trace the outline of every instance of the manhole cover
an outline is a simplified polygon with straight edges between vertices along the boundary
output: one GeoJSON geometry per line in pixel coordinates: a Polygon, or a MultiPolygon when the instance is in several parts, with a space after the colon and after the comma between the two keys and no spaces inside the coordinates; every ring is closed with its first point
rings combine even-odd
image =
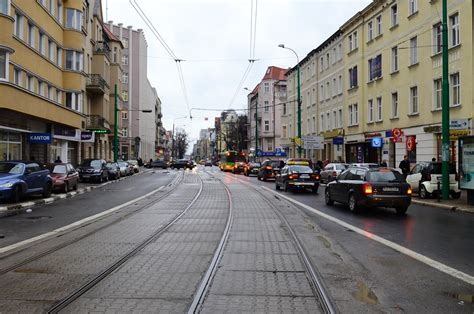
{"type": "Polygon", "coordinates": [[[27,219],[32,220],[37,220],[50,219],[53,217],[51,216],[34,216],[30,217],[27,217],[27,219]]]}

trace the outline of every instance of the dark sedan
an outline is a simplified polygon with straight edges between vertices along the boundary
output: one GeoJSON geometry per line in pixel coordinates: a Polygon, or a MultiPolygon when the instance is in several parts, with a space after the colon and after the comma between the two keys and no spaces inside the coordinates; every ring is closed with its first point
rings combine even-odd
{"type": "Polygon", "coordinates": [[[169,165],[167,161],[158,159],[159,160],[152,161],[149,165],[148,167],[151,168],[158,168],[167,169],[169,165]]]}
{"type": "Polygon", "coordinates": [[[336,201],[341,203],[348,204],[349,208],[352,212],[356,212],[358,209],[370,207],[392,207],[396,209],[397,213],[404,214],[407,210],[411,202],[412,191],[410,185],[405,182],[404,178],[398,171],[388,168],[364,168],[350,168],[339,175],[335,181],[328,183],[325,192],[325,200],[327,205],[331,205],[336,201]]]}
{"type": "Polygon", "coordinates": [[[176,169],[185,169],[190,168],[189,161],[185,159],[181,159],[173,161],[170,167],[176,169]]]}
{"type": "Polygon", "coordinates": [[[113,180],[120,179],[121,175],[120,168],[119,164],[115,162],[107,162],[106,166],[108,170],[108,178],[109,180],[113,180]]]}
{"type": "Polygon", "coordinates": [[[284,164],[285,164],[283,160],[267,160],[262,163],[262,164],[257,175],[258,180],[262,180],[264,181],[270,178],[275,178],[276,174],[279,173],[281,168],[283,168],[284,164]]]}
{"type": "Polygon", "coordinates": [[[239,173],[243,173],[245,168],[246,164],[245,162],[236,162],[233,167],[232,169],[232,173],[234,174],[239,173]]]}
{"type": "Polygon", "coordinates": [[[79,174],[80,181],[95,181],[101,183],[108,180],[108,171],[106,167],[106,161],[99,159],[85,159],[77,169],[79,174]]]}
{"type": "Polygon", "coordinates": [[[293,191],[297,189],[310,189],[313,193],[317,193],[319,186],[319,174],[315,173],[309,166],[301,165],[290,165],[282,168],[280,173],[276,175],[275,180],[275,186],[278,191],[281,187],[285,191],[289,190],[293,191]]]}
{"type": "Polygon", "coordinates": [[[68,163],[56,163],[52,164],[47,164],[46,167],[50,172],[50,176],[52,177],[53,181],[53,190],[56,191],[68,192],[70,190],[77,190],[79,179],[79,175],[72,165],[68,163]]]}
{"type": "Polygon", "coordinates": [[[249,176],[252,174],[254,175],[258,175],[259,170],[261,166],[262,165],[258,162],[251,162],[247,164],[246,165],[244,169],[244,175],[249,176]]]}

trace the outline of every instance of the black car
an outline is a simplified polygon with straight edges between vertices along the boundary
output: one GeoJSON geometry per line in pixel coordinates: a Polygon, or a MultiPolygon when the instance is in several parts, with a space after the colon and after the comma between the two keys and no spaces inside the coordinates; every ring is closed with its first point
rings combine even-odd
{"type": "Polygon", "coordinates": [[[176,169],[188,169],[190,168],[189,161],[185,159],[180,159],[172,162],[170,167],[176,169]]]}
{"type": "Polygon", "coordinates": [[[262,180],[264,181],[270,178],[275,178],[276,175],[285,164],[286,163],[282,160],[267,160],[262,163],[262,164],[257,175],[258,180],[262,180]]]}
{"type": "Polygon", "coordinates": [[[261,165],[259,162],[251,162],[247,164],[246,165],[244,169],[244,175],[249,176],[250,176],[250,174],[258,175],[261,165]]]}
{"type": "Polygon", "coordinates": [[[108,178],[109,180],[113,180],[120,179],[121,176],[120,167],[118,164],[119,163],[111,162],[107,162],[106,166],[108,171],[108,178]]]}
{"type": "Polygon", "coordinates": [[[309,166],[301,165],[290,165],[282,168],[279,174],[276,174],[275,181],[275,187],[278,191],[281,187],[285,191],[289,190],[293,191],[297,189],[310,189],[313,193],[317,193],[319,186],[319,182],[320,178],[319,174],[315,173],[309,166]]]}
{"type": "Polygon", "coordinates": [[[234,165],[233,169],[232,167],[232,173],[234,174],[239,173],[243,173],[245,168],[246,164],[245,162],[236,162],[234,165]]]}
{"type": "Polygon", "coordinates": [[[169,165],[167,161],[158,159],[156,160],[151,162],[148,166],[150,168],[158,168],[167,169],[169,165]]]}
{"type": "Polygon", "coordinates": [[[349,205],[350,210],[355,213],[359,208],[375,207],[392,207],[396,209],[397,213],[402,214],[406,212],[411,202],[412,191],[410,186],[405,180],[402,174],[393,169],[387,168],[372,168],[354,167],[346,170],[337,177],[335,181],[328,183],[325,190],[325,201],[327,205],[332,205],[335,201],[349,205]]]}
{"type": "Polygon", "coordinates": [[[101,183],[108,180],[108,170],[106,166],[106,161],[101,159],[85,159],[80,165],[77,169],[79,174],[80,181],[95,181],[101,183]]]}

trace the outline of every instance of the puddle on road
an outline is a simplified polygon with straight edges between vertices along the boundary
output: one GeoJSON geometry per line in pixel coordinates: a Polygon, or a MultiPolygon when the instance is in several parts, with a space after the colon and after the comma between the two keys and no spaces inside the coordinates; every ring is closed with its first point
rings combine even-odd
{"type": "Polygon", "coordinates": [[[357,287],[357,291],[353,293],[353,295],[357,300],[365,303],[368,304],[374,305],[378,304],[378,299],[374,292],[364,283],[362,282],[358,282],[357,287]]]}

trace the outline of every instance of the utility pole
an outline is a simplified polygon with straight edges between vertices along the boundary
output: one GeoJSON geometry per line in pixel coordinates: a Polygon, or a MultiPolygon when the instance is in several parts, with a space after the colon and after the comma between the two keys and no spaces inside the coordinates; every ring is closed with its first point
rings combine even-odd
{"type": "Polygon", "coordinates": [[[298,145],[298,158],[301,158],[302,153],[301,140],[301,94],[300,73],[300,68],[299,59],[298,57],[297,72],[297,100],[297,117],[298,121],[297,122],[298,134],[298,138],[299,142],[297,143],[298,145]]]}
{"type": "Polygon", "coordinates": [[[255,148],[255,161],[257,160],[258,144],[258,96],[257,94],[257,99],[255,103],[255,111],[256,109],[255,118],[256,125],[255,128],[255,145],[256,143],[255,148]]]}
{"type": "Polygon", "coordinates": [[[118,158],[118,101],[117,84],[115,84],[114,89],[114,162],[117,162],[118,158]]]}
{"type": "Polygon", "coordinates": [[[443,0],[442,5],[442,43],[443,41],[442,50],[443,75],[442,86],[442,97],[443,101],[442,108],[442,198],[445,200],[449,199],[450,180],[449,177],[449,128],[450,124],[449,89],[449,71],[448,32],[447,24],[448,26],[447,9],[447,0],[443,0]]]}

